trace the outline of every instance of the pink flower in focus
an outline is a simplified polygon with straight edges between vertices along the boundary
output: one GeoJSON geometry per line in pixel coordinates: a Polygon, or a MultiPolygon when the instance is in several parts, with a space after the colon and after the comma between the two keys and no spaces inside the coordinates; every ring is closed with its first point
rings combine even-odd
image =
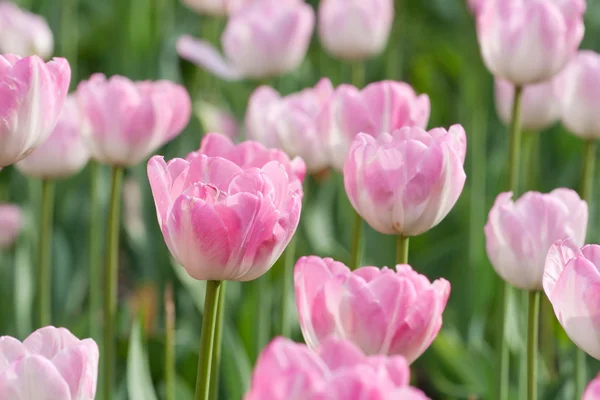
{"type": "Polygon", "coordinates": [[[415,127],[426,128],[429,119],[430,109],[430,101],[427,95],[417,95],[410,85],[402,82],[383,81],[370,84],[361,91],[350,85],[341,85],[337,88],[333,97],[319,118],[319,128],[326,139],[326,145],[333,168],[342,171],[351,143],[359,132],[366,133],[375,137],[384,132],[392,132],[403,127],[415,127]]]}
{"type": "Polygon", "coordinates": [[[350,341],[359,347],[365,354],[402,355],[411,363],[415,360],[430,346],[442,326],[442,316],[450,291],[450,283],[442,278],[430,283],[426,277],[417,273],[408,265],[397,265],[395,271],[387,268],[363,267],[351,272],[344,264],[331,259],[312,256],[300,258],[295,267],[294,276],[297,309],[304,338],[309,347],[315,349],[327,338],[331,336],[350,341]]]}
{"type": "Polygon", "coordinates": [[[477,15],[477,32],[483,60],[492,74],[518,85],[537,83],[548,80],[561,71],[570,58],[576,53],[584,33],[583,15],[586,7],[585,0],[504,0],[502,1],[489,1],[482,4],[477,15]]]}
{"type": "Polygon", "coordinates": [[[325,340],[316,353],[309,350],[305,345],[292,342],[288,339],[279,337],[274,339],[261,353],[252,375],[251,387],[244,400],[358,400],[362,399],[377,400],[428,400],[422,392],[409,386],[409,368],[403,357],[366,356],[350,342],[331,339],[325,340]]]}
{"type": "Polygon", "coordinates": [[[436,226],[450,211],[458,199],[463,189],[466,177],[463,166],[466,152],[466,135],[461,125],[454,125],[447,131],[442,128],[433,129],[428,132],[420,128],[403,128],[391,134],[383,133],[376,138],[362,133],[358,135],[352,144],[344,169],[344,182],[347,194],[354,208],[369,225],[381,233],[408,236],[419,235],[436,226]]]}
{"type": "Polygon", "coordinates": [[[49,326],[39,329],[22,342],[8,336],[0,337],[0,399],[20,400],[93,400],[95,397],[99,357],[97,344],[91,339],[79,340],[66,329],[49,326]]]}
{"type": "Polygon", "coordinates": [[[580,250],[580,245],[571,239],[559,240],[552,245],[547,255],[543,277],[543,288],[552,305],[557,318],[573,342],[584,351],[596,359],[600,359],[600,343],[598,339],[600,332],[600,245],[585,245],[580,250]]]}
{"type": "Polygon", "coordinates": [[[361,60],[378,55],[385,49],[391,30],[394,17],[394,5],[393,0],[373,0],[366,2],[362,0],[321,0],[319,4],[318,18],[319,22],[319,35],[321,43],[328,52],[334,56],[344,60],[361,60]]]}
{"type": "Polygon", "coordinates": [[[577,247],[583,245],[587,229],[588,217],[588,205],[572,189],[560,188],[548,194],[529,191],[513,203],[511,192],[500,193],[489,213],[488,221],[485,226],[486,248],[489,260],[500,277],[516,287],[525,290],[541,290],[547,253],[552,244],[559,239],[572,238],[577,247]]]}
{"type": "Polygon", "coordinates": [[[268,147],[281,148],[292,157],[298,156],[305,160],[308,171],[315,173],[327,168],[329,164],[328,153],[324,145],[324,139],[317,122],[319,116],[334,93],[333,87],[328,79],[323,78],[315,86],[287,96],[281,97],[277,91],[268,86],[261,86],[254,91],[249,100],[245,124],[248,137],[261,143],[268,147]]]}
{"type": "Polygon", "coordinates": [[[82,123],[74,96],[68,96],[64,105],[55,128],[48,139],[37,149],[28,156],[16,164],[18,170],[27,176],[41,178],[60,178],[70,176],[78,172],[87,164],[90,154],[82,135],[82,123]]]}
{"type": "Polygon", "coordinates": [[[13,245],[19,235],[22,225],[22,215],[21,210],[18,206],[4,203],[0,203],[0,249],[8,248],[13,245]]]}
{"type": "Polygon", "coordinates": [[[111,165],[130,166],[138,164],[160,147],[174,138],[183,130],[189,121],[191,112],[191,102],[188,94],[182,86],[168,81],[149,81],[133,82],[123,76],[114,76],[107,80],[103,74],[95,74],[88,80],[80,83],[77,90],[77,100],[84,123],[84,134],[94,159],[102,163],[111,165]]]}
{"type": "Polygon", "coordinates": [[[0,52],[16,54],[22,56],[36,55],[42,58],[47,59],[51,57],[54,46],[53,35],[46,20],[42,17],[24,10],[20,8],[15,4],[9,1],[2,1],[0,4],[0,37],[0,52]]]}
{"type": "Polygon", "coordinates": [[[212,104],[201,101],[196,108],[196,112],[201,122],[202,127],[205,132],[214,132],[222,134],[231,139],[234,140],[238,138],[240,130],[236,119],[233,115],[223,108],[218,107],[212,104]]]}
{"type": "Polygon", "coordinates": [[[600,373],[597,377],[590,381],[585,391],[581,400],[600,400],[600,373]]]}
{"type": "Polygon", "coordinates": [[[155,156],[148,162],[148,175],[156,206],[159,223],[166,243],[172,255],[187,271],[193,278],[201,280],[228,280],[245,281],[256,279],[269,270],[282,253],[292,237],[298,225],[301,210],[302,192],[301,181],[294,173],[292,164],[283,152],[275,150],[271,152],[255,142],[245,142],[235,147],[225,136],[213,134],[204,139],[199,152],[192,153],[185,159],[175,159],[166,163],[161,156],[155,156]]]}
{"type": "Polygon", "coordinates": [[[0,105],[0,119],[2,123],[0,127],[0,167],[6,166],[21,160],[42,144],[48,137],[54,128],[66,98],[71,76],[71,72],[68,62],[62,58],[56,58],[47,63],[37,56],[32,56],[23,58],[10,54],[0,55],[0,97],[2,101],[0,105]]]}
{"type": "Polygon", "coordinates": [[[181,57],[202,67],[221,78],[228,80],[237,80],[245,78],[262,79],[282,75],[292,71],[299,67],[306,55],[314,26],[314,12],[311,6],[300,0],[258,0],[245,5],[230,17],[221,39],[225,58],[207,41],[195,39],[187,35],[181,37],[177,43],[177,51],[181,57]]]}

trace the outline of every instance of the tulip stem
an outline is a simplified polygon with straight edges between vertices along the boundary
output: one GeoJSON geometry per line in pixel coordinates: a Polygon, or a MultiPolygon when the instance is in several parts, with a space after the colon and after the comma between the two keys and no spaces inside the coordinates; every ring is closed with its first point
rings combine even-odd
{"type": "Polygon", "coordinates": [[[175,400],[175,356],[174,352],[175,344],[175,308],[173,300],[173,293],[172,284],[167,284],[165,291],[165,295],[164,299],[165,303],[165,379],[165,400],[175,400]]]}
{"type": "Polygon", "coordinates": [[[409,242],[409,237],[404,236],[400,235],[397,236],[396,249],[396,264],[408,264],[409,242]]]}
{"type": "Polygon", "coordinates": [[[42,181],[41,208],[41,212],[40,216],[41,220],[40,227],[38,271],[38,297],[39,327],[43,327],[51,324],[52,294],[52,242],[53,224],[54,192],[55,186],[53,181],[46,179],[42,181]]]}
{"type": "Polygon", "coordinates": [[[271,333],[271,304],[269,282],[269,274],[264,274],[252,282],[254,294],[256,301],[256,329],[255,356],[258,357],[263,347],[268,343],[271,333]]]}
{"type": "Polygon", "coordinates": [[[226,282],[222,281],[217,300],[217,310],[216,323],[214,337],[214,344],[213,355],[211,364],[210,397],[211,400],[217,400],[219,391],[219,383],[221,355],[221,348],[220,344],[222,340],[223,333],[224,315],[226,303],[225,292],[226,294],[226,282]]]}
{"type": "Polygon", "coordinates": [[[100,213],[99,194],[100,166],[94,161],[90,161],[90,205],[89,236],[89,284],[89,297],[90,336],[97,341],[100,341],[101,330],[99,318],[100,318],[102,306],[102,293],[100,285],[97,283],[101,281],[100,256],[100,235],[102,222],[100,213]]]}
{"type": "Polygon", "coordinates": [[[364,84],[365,78],[365,76],[364,63],[360,62],[356,62],[351,64],[351,78],[352,86],[353,84],[356,88],[360,90],[364,84]]]}
{"type": "Polygon", "coordinates": [[[203,314],[198,366],[197,373],[195,400],[209,400],[210,396],[210,388],[212,360],[215,348],[221,344],[215,342],[215,333],[217,322],[217,317],[218,299],[222,281],[207,281],[203,314]]]}
{"type": "Polygon", "coordinates": [[[539,312],[540,306],[540,291],[533,291],[529,293],[528,316],[528,330],[527,353],[527,400],[537,400],[537,363],[538,341],[539,312]]]}
{"type": "Polygon", "coordinates": [[[103,395],[105,400],[111,400],[113,396],[111,392],[115,367],[115,322],[117,318],[117,295],[118,273],[118,260],[120,217],[122,182],[124,171],[122,167],[114,166],[112,168],[110,204],[107,237],[107,256],[105,274],[104,309],[103,308],[104,320],[104,342],[102,358],[104,361],[103,365],[104,385],[103,395]]]}
{"type": "Polygon", "coordinates": [[[362,254],[363,246],[362,242],[363,236],[363,222],[362,218],[359,213],[354,209],[354,221],[353,234],[351,246],[351,257],[349,265],[351,270],[357,269],[360,265],[362,261],[362,254]]]}
{"type": "Polygon", "coordinates": [[[293,272],[295,259],[296,241],[296,235],[294,235],[290,241],[284,253],[284,262],[281,286],[282,290],[281,307],[280,335],[284,337],[290,337],[291,333],[291,319],[288,313],[290,296],[292,296],[293,272]]]}

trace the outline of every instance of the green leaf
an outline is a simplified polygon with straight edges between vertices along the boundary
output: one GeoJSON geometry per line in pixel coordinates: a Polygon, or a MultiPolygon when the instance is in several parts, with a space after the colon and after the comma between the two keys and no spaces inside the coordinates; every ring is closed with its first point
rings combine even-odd
{"type": "Polygon", "coordinates": [[[131,331],[127,364],[127,387],[128,395],[130,400],[157,400],[158,398],[155,392],[150,374],[150,370],[147,353],[142,340],[141,323],[137,318],[134,323],[131,331]]]}

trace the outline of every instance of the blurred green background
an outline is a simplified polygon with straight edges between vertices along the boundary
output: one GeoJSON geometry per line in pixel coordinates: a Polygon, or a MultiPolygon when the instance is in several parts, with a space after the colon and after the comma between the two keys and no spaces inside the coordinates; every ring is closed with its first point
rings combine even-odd
{"type": "MultiPolygon", "coordinates": [[[[452,292],[444,316],[444,326],[433,346],[412,366],[414,382],[433,399],[494,399],[497,364],[492,346],[498,336],[497,295],[498,280],[486,257],[483,228],[494,197],[504,188],[507,142],[506,128],[497,120],[493,100],[493,81],[480,59],[472,18],[463,0],[397,0],[395,26],[386,53],[366,63],[366,79],[370,82],[385,79],[405,80],[432,99],[430,127],[462,123],[468,134],[467,185],[455,208],[439,226],[411,241],[410,257],[412,266],[432,279],[444,277],[452,283],[452,292]]],[[[184,32],[215,40],[226,21],[197,15],[174,0],[19,0],[20,5],[46,17],[55,35],[57,56],[68,56],[74,72],[71,88],[92,73],[121,74],[134,79],[167,79],[186,84],[192,96],[228,108],[242,122],[249,93],[257,86],[256,82],[227,83],[218,81],[178,58],[174,42],[184,32]]],[[[204,284],[191,281],[171,261],[159,230],[144,165],[126,171],[128,199],[139,189],[139,205],[133,200],[125,202],[120,253],[119,306],[119,384],[114,399],[153,400],[155,391],[147,391],[150,380],[159,399],[163,394],[164,314],[163,294],[167,283],[174,286],[176,313],[177,400],[193,399],[204,284]],[[144,315],[141,329],[131,330],[140,312],[144,315]]],[[[89,335],[87,310],[88,269],[89,170],[58,184],[53,247],[53,313],[56,325],[65,326],[81,337],[89,335]]],[[[32,330],[32,304],[34,297],[34,269],[40,182],[28,181],[11,167],[0,172],[0,198],[24,206],[28,223],[15,249],[3,254],[0,271],[0,333],[24,337],[32,330]]],[[[298,256],[312,254],[347,260],[352,222],[340,175],[333,174],[307,180],[307,199],[298,233],[298,256]]],[[[250,286],[232,282],[228,286],[220,399],[237,400],[245,393],[256,354],[252,342],[256,324],[255,300],[250,286]]],[[[523,188],[547,191],[560,186],[578,188],[582,166],[583,143],[558,125],[534,138],[536,172],[523,188]]],[[[573,399],[572,358],[574,349],[546,305],[542,321],[541,395],[543,399],[573,399]]],[[[349,82],[350,68],[324,54],[315,37],[306,60],[298,71],[270,83],[285,94],[314,85],[324,75],[336,83],[349,82]]],[[[525,346],[524,307],[516,300],[511,308],[510,343],[513,355],[511,399],[524,398],[519,376],[525,372],[519,357],[525,346]]],[[[395,240],[368,229],[365,264],[382,266],[394,263],[395,240]]],[[[185,132],[159,152],[170,159],[197,149],[203,132],[200,123],[194,117],[185,132]]],[[[586,35],[581,48],[600,50],[600,4],[590,2],[586,16],[586,35]]],[[[109,187],[108,169],[103,170],[101,200],[105,216],[109,187]]],[[[597,214],[591,213],[592,242],[598,242],[600,230],[594,228],[597,214]]],[[[279,262],[265,278],[272,281],[282,271],[279,262]]],[[[600,364],[589,361],[590,380],[600,369],[600,364]]],[[[277,300],[281,289],[272,283],[269,295],[277,300]]],[[[273,314],[276,320],[279,301],[274,301],[273,314]]],[[[296,322],[295,339],[302,339],[296,322]]]]}

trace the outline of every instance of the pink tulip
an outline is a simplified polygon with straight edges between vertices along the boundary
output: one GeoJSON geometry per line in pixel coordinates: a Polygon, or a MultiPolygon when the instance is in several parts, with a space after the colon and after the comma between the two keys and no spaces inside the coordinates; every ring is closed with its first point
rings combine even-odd
{"type": "Polygon", "coordinates": [[[548,80],[560,71],[575,53],[583,37],[584,30],[583,15],[586,7],[585,0],[505,0],[501,1],[488,1],[481,5],[477,18],[477,30],[482,56],[487,67],[496,77],[505,79],[514,84],[520,85],[536,83],[548,80]]]}
{"type": "Polygon", "coordinates": [[[248,110],[246,116],[246,132],[249,138],[262,143],[266,146],[280,148],[293,157],[299,156],[305,161],[308,171],[315,173],[327,168],[329,164],[328,153],[324,146],[324,139],[317,122],[320,114],[333,94],[334,90],[330,81],[325,78],[320,80],[314,88],[305,89],[300,92],[283,97],[275,90],[268,86],[262,86],[256,89],[249,99],[248,110]]]}
{"type": "Polygon", "coordinates": [[[489,0],[467,0],[467,4],[471,12],[476,16],[480,12],[483,7],[485,3],[489,2],[489,0]]]}
{"type": "Polygon", "coordinates": [[[578,246],[582,246],[585,240],[588,218],[588,205],[573,190],[561,188],[546,194],[535,192],[527,192],[514,203],[512,199],[512,192],[500,193],[489,213],[488,221],[485,226],[486,248],[489,260],[500,277],[519,289],[532,291],[541,290],[547,252],[556,240],[572,238],[578,246]]]}
{"type": "Polygon", "coordinates": [[[278,161],[287,157],[281,152],[273,153],[269,159],[266,150],[257,143],[247,142],[226,149],[226,137],[218,135],[212,135],[204,140],[199,152],[188,155],[187,159],[175,159],[166,164],[162,156],[155,156],[148,162],[148,175],[156,206],[159,223],[166,243],[172,255],[187,271],[191,277],[201,280],[225,280],[246,281],[255,279],[267,272],[282,253],[294,234],[299,221],[302,197],[301,182],[292,172],[292,164],[278,161]]]}
{"type": "Polygon", "coordinates": [[[426,277],[417,273],[408,265],[397,265],[395,271],[387,268],[363,267],[351,272],[344,264],[328,258],[311,257],[301,257],[295,266],[294,277],[297,309],[304,338],[309,347],[315,349],[327,338],[332,336],[353,342],[366,354],[401,355],[411,362],[418,358],[429,346],[438,334],[442,324],[442,316],[450,291],[450,284],[442,278],[430,283],[426,277]]]}
{"type": "Polygon", "coordinates": [[[600,400],[600,373],[598,376],[589,383],[585,391],[581,400],[600,400]]]}
{"type": "Polygon", "coordinates": [[[22,227],[22,216],[20,208],[18,206],[4,203],[5,204],[0,203],[0,249],[9,248],[16,240],[22,227]]]}
{"type": "Polygon", "coordinates": [[[386,47],[391,30],[394,17],[394,5],[393,0],[374,0],[367,2],[360,0],[321,0],[319,6],[319,37],[324,48],[335,57],[346,60],[363,60],[380,54],[386,47]]]}
{"type": "Polygon", "coordinates": [[[316,353],[310,351],[305,345],[296,343],[280,337],[273,340],[262,352],[258,360],[252,376],[251,387],[244,400],[357,400],[361,399],[378,400],[424,400],[428,399],[422,392],[409,386],[409,370],[406,361],[401,356],[387,357],[377,356],[367,357],[350,342],[331,339],[326,340],[316,353]]]}
{"type": "Polygon", "coordinates": [[[231,139],[236,139],[239,135],[240,130],[236,118],[226,110],[206,102],[200,102],[196,108],[196,111],[205,132],[216,132],[222,134],[231,139]]]}
{"type": "Polygon", "coordinates": [[[84,134],[94,159],[100,162],[112,165],[131,166],[138,164],[160,147],[174,138],[183,130],[189,121],[191,112],[191,102],[188,94],[183,87],[168,81],[152,81],[133,82],[124,77],[114,76],[107,80],[103,74],[94,74],[90,79],[79,84],[77,91],[77,101],[84,120],[84,134]]]}
{"type": "Polygon", "coordinates": [[[600,99],[600,54],[586,50],[578,53],[569,63],[562,74],[564,89],[560,97],[562,109],[562,122],[574,135],[589,139],[600,139],[600,114],[597,109],[600,99]]]}
{"type": "Polygon", "coordinates": [[[199,14],[214,16],[224,16],[234,13],[241,8],[245,4],[256,0],[182,0],[182,3],[199,14]]]}
{"type": "Polygon", "coordinates": [[[392,132],[403,127],[410,126],[425,128],[429,120],[430,104],[428,95],[416,95],[415,91],[407,83],[390,81],[383,81],[370,84],[361,91],[350,85],[342,85],[338,87],[333,97],[319,119],[319,128],[326,138],[326,144],[334,168],[342,170],[351,144],[358,133],[365,133],[376,136],[384,132],[392,132]]]}
{"type": "MultiPolygon", "coordinates": [[[[560,105],[562,94],[560,80],[555,78],[555,79],[541,83],[525,86],[522,93],[521,106],[521,119],[523,130],[538,132],[547,128],[553,125],[559,120],[561,113],[561,105],[560,105]]],[[[495,91],[496,109],[501,120],[508,126],[512,119],[512,110],[514,94],[514,86],[510,83],[500,79],[496,79],[495,84],[495,91]]]]}
{"type": "Polygon", "coordinates": [[[366,134],[359,134],[352,144],[344,169],[344,181],[347,194],[354,208],[369,225],[381,233],[408,236],[418,235],[436,226],[450,211],[458,199],[463,189],[466,177],[463,166],[466,152],[466,138],[464,130],[461,125],[454,125],[447,131],[440,127],[428,132],[420,128],[403,128],[391,134],[383,133],[376,138],[366,134]]]}
{"type": "Polygon", "coordinates": [[[84,141],[81,130],[82,123],[74,96],[69,96],[64,105],[55,128],[48,139],[37,149],[28,156],[16,164],[17,169],[27,176],[42,178],[56,178],[67,177],[80,171],[87,163],[90,157],[89,151],[84,141]]]}
{"type": "Polygon", "coordinates": [[[600,290],[600,245],[586,245],[580,249],[580,242],[569,239],[554,242],[547,255],[543,277],[543,288],[554,309],[556,316],[570,338],[580,348],[595,358],[600,359],[600,343],[597,338],[600,333],[600,290]]]}
{"type": "Polygon", "coordinates": [[[0,112],[0,165],[7,166],[24,158],[43,143],[48,137],[54,128],[66,97],[70,81],[71,72],[68,62],[62,58],[56,58],[46,64],[42,59],[37,56],[23,58],[10,54],[0,56],[0,112]]]}
{"type": "Polygon", "coordinates": [[[225,58],[207,41],[195,39],[186,35],[181,37],[177,43],[177,51],[181,57],[206,69],[220,78],[228,80],[237,80],[245,78],[262,79],[289,73],[299,67],[306,55],[314,26],[314,10],[302,0],[256,0],[243,7],[230,18],[221,39],[225,58]]]}
{"type": "Polygon", "coordinates": [[[51,57],[54,45],[53,35],[45,19],[40,16],[21,9],[15,4],[9,1],[2,1],[0,4],[0,33],[0,52],[17,54],[21,56],[25,56],[36,55],[42,58],[47,59],[51,57]]]}
{"type": "Polygon", "coordinates": [[[15,400],[93,400],[95,396],[99,355],[96,343],[91,339],[79,340],[66,329],[49,326],[39,329],[22,342],[8,336],[0,337],[0,399],[15,400]]]}

